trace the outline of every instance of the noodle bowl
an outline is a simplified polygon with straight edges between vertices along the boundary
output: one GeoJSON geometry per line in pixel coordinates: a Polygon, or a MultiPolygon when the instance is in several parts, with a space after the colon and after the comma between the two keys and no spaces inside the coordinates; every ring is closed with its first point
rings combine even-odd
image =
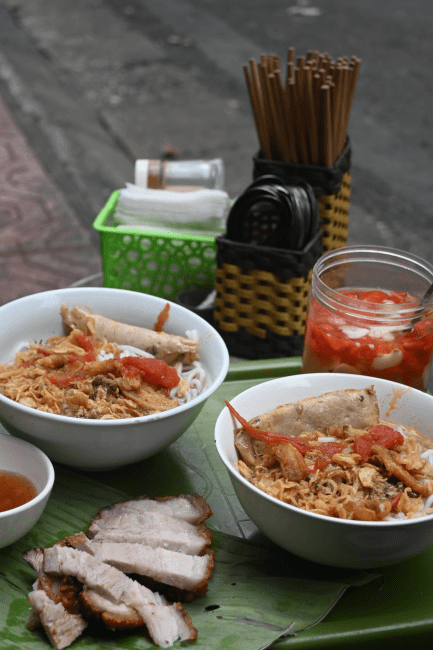
{"type": "MultiPolygon", "coordinates": [[[[224,408],[218,417],[215,428],[216,447],[241,506],[256,527],[271,540],[286,550],[308,560],[336,567],[365,569],[390,565],[419,553],[433,544],[433,514],[407,517],[398,514],[380,521],[342,519],[306,510],[282,501],[254,485],[238,471],[238,452],[235,445],[234,428],[242,426],[232,416],[228,408],[224,408]]],[[[433,396],[383,379],[336,373],[315,373],[289,376],[267,381],[249,388],[230,400],[230,405],[250,423],[257,414],[271,412],[282,404],[350,388],[366,389],[373,384],[377,395],[381,417],[404,431],[414,430],[427,439],[429,445],[433,439],[433,396]]],[[[331,494],[338,482],[335,477],[329,476],[328,490],[331,494]]],[[[427,496],[422,507],[432,508],[431,498],[427,496]]],[[[427,461],[431,452],[425,448],[420,456],[427,461]]]]}
{"type": "MultiPolygon", "coordinates": [[[[119,419],[89,419],[45,412],[30,407],[11,400],[0,393],[0,422],[10,434],[27,439],[44,451],[51,459],[71,467],[87,470],[103,470],[119,467],[151,457],[171,444],[192,424],[207,400],[223,382],[228,369],[229,357],[225,343],[213,327],[194,313],[174,303],[170,303],[169,317],[164,326],[165,332],[182,337],[188,332],[196,331],[199,342],[199,361],[206,374],[206,383],[200,388],[191,385],[191,398],[172,409],[141,416],[119,419]]],[[[152,328],[168,301],[158,297],[131,291],[104,288],[80,287],[33,294],[0,307],[0,362],[6,363],[31,340],[45,341],[51,337],[65,335],[60,312],[62,306],[81,305],[96,314],[132,325],[152,328]]],[[[186,366],[181,372],[190,371],[186,366]]]]}

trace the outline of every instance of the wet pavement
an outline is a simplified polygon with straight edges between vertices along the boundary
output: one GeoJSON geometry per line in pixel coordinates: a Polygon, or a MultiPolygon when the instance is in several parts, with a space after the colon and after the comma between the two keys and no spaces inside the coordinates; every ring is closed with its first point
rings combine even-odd
{"type": "Polygon", "coordinates": [[[0,100],[0,304],[37,292],[69,286],[83,278],[99,272],[101,268],[99,251],[88,231],[80,222],[41,164],[4,102],[0,100]]]}
{"type": "Polygon", "coordinates": [[[226,170],[226,190],[234,197],[252,180],[252,157],[259,148],[241,65],[275,50],[282,58],[290,45],[300,54],[312,48],[335,56],[356,54],[363,60],[349,131],[353,147],[352,192],[348,242],[394,246],[433,261],[431,214],[433,192],[432,161],[431,62],[433,43],[430,37],[433,17],[429,0],[417,0],[411,3],[365,0],[346,4],[343,0],[272,2],[272,12],[263,0],[158,0],[31,0],[0,0],[0,252],[0,304],[29,293],[71,284],[100,271],[99,236],[91,225],[112,192],[132,180],[135,159],[158,157],[167,145],[176,147],[182,159],[222,157],[226,170]]]}

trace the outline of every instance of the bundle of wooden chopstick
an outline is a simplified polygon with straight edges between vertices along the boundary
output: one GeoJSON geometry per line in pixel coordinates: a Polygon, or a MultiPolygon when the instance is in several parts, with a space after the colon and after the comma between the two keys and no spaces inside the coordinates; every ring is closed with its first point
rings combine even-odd
{"type": "Polygon", "coordinates": [[[304,56],[295,57],[295,48],[289,48],[285,74],[281,69],[279,57],[274,54],[262,55],[259,64],[252,58],[249,65],[243,65],[260,146],[265,159],[296,163],[332,166],[344,150],[351,108],[361,61],[358,57],[342,57],[334,61],[329,54],[310,51],[304,56]]]}

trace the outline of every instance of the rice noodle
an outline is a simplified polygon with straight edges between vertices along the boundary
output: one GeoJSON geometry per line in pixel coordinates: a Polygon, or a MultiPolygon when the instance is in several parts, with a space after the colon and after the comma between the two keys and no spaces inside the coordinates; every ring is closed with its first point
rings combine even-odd
{"type": "MultiPolygon", "coordinates": [[[[355,440],[361,436],[368,436],[369,431],[356,430],[346,426],[338,428],[340,433],[330,436],[317,432],[307,432],[296,437],[308,445],[302,453],[288,442],[287,446],[294,450],[287,455],[280,450],[287,445],[280,443],[266,443],[255,440],[253,446],[245,453],[245,437],[236,445],[239,453],[238,468],[242,476],[264,492],[290,505],[318,514],[339,518],[390,522],[410,519],[433,514],[433,442],[411,429],[381,421],[402,435],[403,443],[386,448],[375,446],[366,461],[356,451],[355,440]],[[340,445],[330,458],[324,455],[327,443],[340,445]],[[300,480],[294,480],[293,476],[301,476],[300,480]]],[[[338,427],[333,427],[333,435],[338,427]]]]}
{"type": "MultiPolygon", "coordinates": [[[[141,416],[174,408],[197,397],[206,388],[206,373],[201,362],[196,360],[186,367],[179,361],[173,366],[180,377],[180,383],[172,389],[158,388],[147,382],[141,375],[135,376],[124,375],[119,359],[126,357],[154,358],[151,354],[133,346],[110,343],[104,339],[100,340],[91,337],[95,346],[93,360],[84,360],[87,350],[81,347],[80,330],[72,330],[68,336],[55,336],[42,343],[33,342],[17,353],[12,363],[0,365],[0,392],[7,397],[27,406],[47,412],[74,417],[98,419],[114,419],[141,416]],[[73,377],[72,381],[63,386],[50,379],[54,375],[61,378],[69,375],[73,377]]],[[[192,339],[198,341],[198,332],[194,330],[190,332],[192,339]]]]}

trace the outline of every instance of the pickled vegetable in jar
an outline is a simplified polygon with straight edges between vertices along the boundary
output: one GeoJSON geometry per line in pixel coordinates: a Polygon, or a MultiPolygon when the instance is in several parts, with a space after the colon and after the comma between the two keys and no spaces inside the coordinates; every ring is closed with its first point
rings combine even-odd
{"type": "Polygon", "coordinates": [[[433,280],[433,267],[416,256],[393,249],[365,246],[337,249],[326,254],[315,264],[310,292],[304,343],[302,372],[340,372],[366,375],[395,381],[422,390],[427,390],[433,351],[433,299],[422,304],[422,298],[433,280]]]}

